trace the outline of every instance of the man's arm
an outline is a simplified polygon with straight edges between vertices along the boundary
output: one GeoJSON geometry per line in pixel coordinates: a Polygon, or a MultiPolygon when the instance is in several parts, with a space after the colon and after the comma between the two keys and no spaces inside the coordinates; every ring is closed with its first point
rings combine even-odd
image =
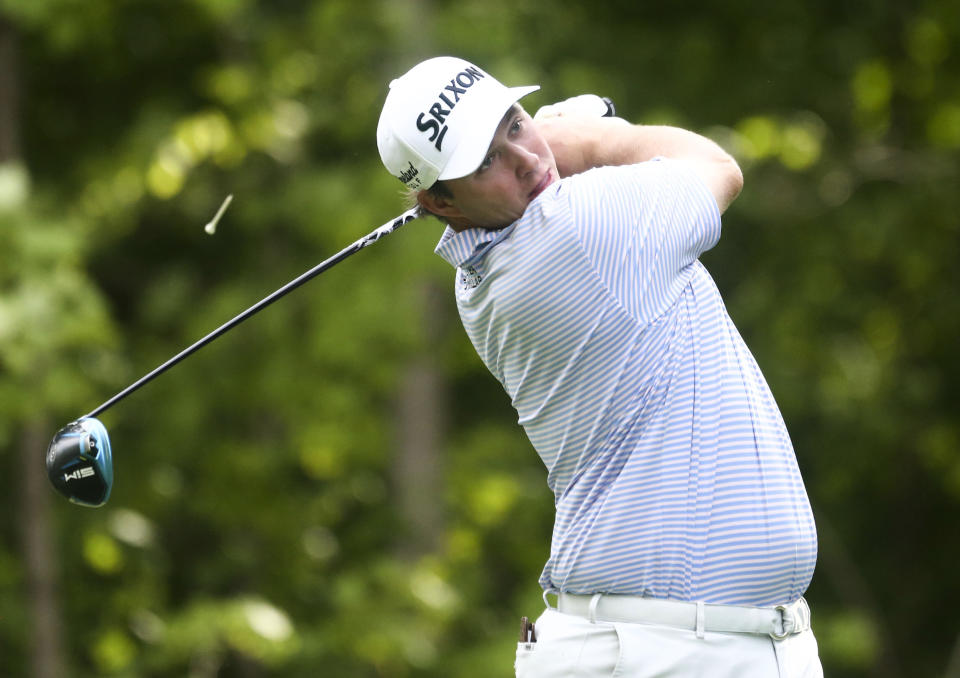
{"type": "Polygon", "coordinates": [[[561,177],[579,173],[598,166],[635,164],[659,156],[684,161],[699,175],[713,195],[722,214],[738,195],[743,185],[742,173],[734,158],[713,141],[695,133],[675,127],[633,125],[620,118],[599,118],[575,115],[561,115],[536,119],[535,123],[553,151],[561,177]]]}

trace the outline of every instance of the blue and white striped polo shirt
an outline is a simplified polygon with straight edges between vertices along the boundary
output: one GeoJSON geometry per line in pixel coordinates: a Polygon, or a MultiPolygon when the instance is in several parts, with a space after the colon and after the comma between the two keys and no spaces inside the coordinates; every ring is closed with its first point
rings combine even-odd
{"type": "Polygon", "coordinates": [[[539,581],[544,588],[576,593],[619,593],[723,604],[772,605],[790,602],[802,595],[812,578],[817,548],[814,522],[789,436],[768,385],[727,313],[716,286],[697,257],[720,239],[720,216],[714,198],[696,175],[678,161],[660,160],[631,166],[599,168],[555,183],[530,204],[521,219],[499,231],[475,229],[457,233],[448,227],[436,251],[457,268],[456,299],[463,324],[482,361],[503,385],[528,436],[549,472],[548,483],[555,494],[556,516],[550,556],[539,581]]]}

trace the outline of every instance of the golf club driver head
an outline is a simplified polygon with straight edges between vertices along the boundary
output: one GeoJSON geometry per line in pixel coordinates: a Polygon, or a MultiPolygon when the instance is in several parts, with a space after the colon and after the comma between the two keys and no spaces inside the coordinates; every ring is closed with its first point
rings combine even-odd
{"type": "Polygon", "coordinates": [[[46,466],[49,479],[58,492],[72,502],[83,506],[96,507],[104,505],[109,498],[113,482],[112,452],[106,428],[97,418],[85,417],[69,424],[58,431],[49,445],[46,458],[46,466]]]}

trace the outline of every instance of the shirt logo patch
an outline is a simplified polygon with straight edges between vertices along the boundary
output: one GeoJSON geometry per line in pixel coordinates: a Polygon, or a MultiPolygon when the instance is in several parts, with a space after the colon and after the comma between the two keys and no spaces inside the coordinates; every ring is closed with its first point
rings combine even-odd
{"type": "Polygon", "coordinates": [[[461,269],[460,274],[459,282],[461,286],[466,289],[473,289],[480,285],[483,278],[482,274],[473,266],[469,266],[461,269]]]}

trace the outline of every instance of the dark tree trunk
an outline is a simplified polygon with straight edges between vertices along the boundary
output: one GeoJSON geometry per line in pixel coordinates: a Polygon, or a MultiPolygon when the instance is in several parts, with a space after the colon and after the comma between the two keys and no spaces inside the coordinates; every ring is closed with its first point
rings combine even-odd
{"type": "MultiPolygon", "coordinates": [[[[51,492],[46,480],[43,465],[48,427],[41,415],[25,424],[19,443],[20,469],[18,522],[22,531],[22,545],[27,597],[29,653],[29,674],[35,678],[59,678],[64,675],[62,643],[62,622],[56,583],[57,579],[55,545],[51,532],[50,508],[51,492]]],[[[16,30],[7,18],[0,14],[0,165],[20,160],[20,93],[18,73],[19,56],[16,30]]]]}
{"type": "Polygon", "coordinates": [[[29,620],[30,659],[31,675],[35,678],[59,678],[63,676],[62,623],[57,586],[55,543],[52,537],[50,513],[52,494],[46,479],[43,465],[44,453],[47,441],[45,432],[50,429],[44,421],[33,421],[26,426],[20,441],[22,502],[19,512],[21,526],[29,620]]]}
{"type": "Polygon", "coordinates": [[[446,415],[443,375],[434,358],[445,314],[437,310],[446,307],[439,298],[441,293],[433,283],[423,282],[421,288],[420,321],[423,325],[425,341],[420,353],[407,367],[398,394],[398,442],[393,465],[393,480],[399,513],[405,528],[398,546],[399,554],[411,558],[434,550],[438,547],[444,524],[443,502],[444,498],[442,450],[446,415]]]}

